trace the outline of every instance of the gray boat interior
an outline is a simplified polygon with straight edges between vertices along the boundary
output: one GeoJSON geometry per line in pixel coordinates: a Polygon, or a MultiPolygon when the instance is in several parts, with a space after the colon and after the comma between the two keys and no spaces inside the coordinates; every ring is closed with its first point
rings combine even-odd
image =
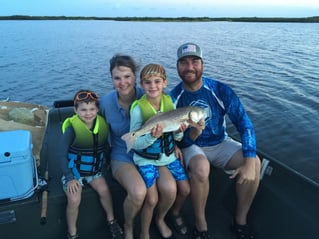
{"type": "MultiPolygon", "coordinates": [[[[301,175],[295,171],[263,153],[258,152],[263,161],[262,178],[259,189],[249,214],[248,220],[258,239],[296,238],[319,239],[319,233],[318,229],[319,223],[318,217],[319,213],[319,185],[301,175]]],[[[46,221],[41,223],[41,190],[37,190],[30,198],[12,202],[8,201],[0,202],[0,230],[2,239],[15,239],[27,237],[35,239],[42,238],[51,239],[66,238],[66,223],[65,212],[66,198],[63,192],[60,179],[61,174],[57,159],[55,155],[58,150],[57,143],[61,134],[61,124],[66,117],[73,114],[72,107],[61,107],[58,105],[50,110],[48,124],[41,150],[41,163],[38,170],[41,178],[48,169],[48,197],[46,221]]],[[[234,181],[228,179],[228,175],[221,170],[213,168],[210,178],[210,191],[206,208],[206,212],[209,229],[214,239],[236,239],[235,235],[229,230],[235,208],[235,198],[234,181]]],[[[92,238],[97,239],[108,238],[105,216],[96,194],[91,188],[87,187],[83,192],[78,223],[79,232],[82,239],[92,238]]],[[[116,218],[123,225],[123,214],[122,205],[126,194],[122,187],[112,178],[110,168],[105,168],[105,176],[112,192],[113,201],[116,218]]],[[[183,208],[183,215],[191,231],[194,226],[192,206],[189,198],[183,208]]],[[[153,224],[150,237],[156,239],[160,237],[153,224]]],[[[136,219],[135,234],[138,235],[140,220],[138,216],[136,219]]],[[[191,236],[183,237],[176,235],[176,238],[192,238],[191,236]]]]}

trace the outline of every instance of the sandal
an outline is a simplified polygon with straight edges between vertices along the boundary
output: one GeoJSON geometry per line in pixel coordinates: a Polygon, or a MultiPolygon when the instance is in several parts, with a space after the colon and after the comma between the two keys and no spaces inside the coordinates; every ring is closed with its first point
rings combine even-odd
{"type": "Polygon", "coordinates": [[[74,235],[70,235],[70,233],[67,233],[67,239],[79,239],[80,238],[78,233],[77,233],[74,235]]]}
{"type": "Polygon", "coordinates": [[[177,232],[181,235],[183,235],[183,236],[188,234],[188,228],[185,222],[184,221],[183,216],[182,218],[181,214],[175,216],[173,213],[169,213],[169,219],[172,225],[176,232],[177,232]]]}
{"type": "Polygon", "coordinates": [[[211,236],[208,231],[201,231],[201,232],[196,229],[196,226],[193,231],[193,238],[196,239],[211,239],[211,236]]]}
{"type": "Polygon", "coordinates": [[[235,233],[236,234],[238,239],[255,239],[255,235],[252,233],[247,224],[245,225],[241,225],[234,223],[232,229],[235,233]]]}
{"type": "Polygon", "coordinates": [[[121,228],[116,220],[117,219],[113,219],[113,220],[108,222],[108,226],[111,236],[112,239],[120,239],[124,238],[124,236],[122,228],[121,228]]]}

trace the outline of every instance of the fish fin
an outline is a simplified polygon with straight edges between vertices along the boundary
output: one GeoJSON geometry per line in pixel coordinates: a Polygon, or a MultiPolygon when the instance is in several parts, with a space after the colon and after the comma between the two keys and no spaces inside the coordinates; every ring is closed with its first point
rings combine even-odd
{"type": "Polygon", "coordinates": [[[127,152],[129,152],[131,150],[136,139],[135,132],[129,132],[127,133],[123,135],[122,135],[121,139],[125,141],[126,143],[127,148],[127,152]]]}

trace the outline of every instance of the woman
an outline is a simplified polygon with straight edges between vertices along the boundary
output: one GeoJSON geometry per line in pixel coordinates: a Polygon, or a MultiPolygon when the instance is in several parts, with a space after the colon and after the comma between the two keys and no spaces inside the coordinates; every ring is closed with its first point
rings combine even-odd
{"type": "MultiPolygon", "coordinates": [[[[123,209],[124,213],[124,229],[125,239],[133,239],[133,229],[135,217],[143,205],[147,190],[144,181],[136,167],[133,158],[133,152],[126,153],[127,149],[126,144],[120,137],[130,131],[130,121],[129,112],[132,102],[139,98],[143,95],[143,91],[136,84],[136,74],[138,67],[132,57],[125,55],[121,55],[117,54],[110,59],[110,69],[114,90],[100,98],[100,113],[104,116],[110,127],[111,145],[112,149],[110,158],[113,177],[121,184],[126,191],[127,195],[124,201],[123,209]]],[[[166,198],[175,197],[175,192],[165,180],[159,179],[157,183],[161,197],[166,198]]],[[[173,227],[183,234],[187,233],[187,228],[180,216],[173,216],[173,227]]],[[[172,209],[172,214],[179,214],[182,203],[177,199],[172,209]]],[[[179,190],[177,198],[183,197],[189,193],[186,187],[185,190],[179,190]]],[[[179,153],[178,157],[181,157],[181,153],[179,153]]]]}
{"type": "Polygon", "coordinates": [[[111,92],[100,98],[100,109],[101,113],[105,118],[108,123],[110,128],[111,144],[112,149],[110,159],[111,157],[111,166],[113,177],[123,186],[127,193],[123,206],[124,216],[124,229],[125,239],[133,239],[133,229],[134,219],[143,204],[146,193],[146,186],[133,161],[133,152],[126,153],[126,144],[121,138],[122,135],[128,132],[130,127],[129,110],[131,103],[142,96],[143,92],[140,88],[136,87],[136,72],[138,68],[135,62],[130,56],[122,55],[115,55],[110,60],[110,71],[114,88],[111,92]]]}

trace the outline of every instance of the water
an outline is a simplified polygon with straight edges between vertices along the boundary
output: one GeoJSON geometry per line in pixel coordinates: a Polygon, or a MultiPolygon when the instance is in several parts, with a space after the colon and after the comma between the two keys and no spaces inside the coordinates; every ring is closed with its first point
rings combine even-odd
{"type": "Polygon", "coordinates": [[[86,21],[0,21],[0,82],[1,92],[0,99],[10,98],[15,101],[24,101],[52,106],[53,100],[70,99],[79,88],[89,88],[101,94],[108,92],[112,87],[109,72],[109,59],[116,53],[125,53],[134,56],[141,66],[151,62],[163,64],[167,70],[170,90],[179,80],[175,67],[177,46],[189,40],[202,46],[205,64],[205,75],[218,79],[232,86],[243,102],[255,126],[258,148],[313,180],[319,183],[319,118],[318,114],[319,104],[319,29],[318,24],[288,23],[239,23],[221,22],[193,23],[86,21]]]}

